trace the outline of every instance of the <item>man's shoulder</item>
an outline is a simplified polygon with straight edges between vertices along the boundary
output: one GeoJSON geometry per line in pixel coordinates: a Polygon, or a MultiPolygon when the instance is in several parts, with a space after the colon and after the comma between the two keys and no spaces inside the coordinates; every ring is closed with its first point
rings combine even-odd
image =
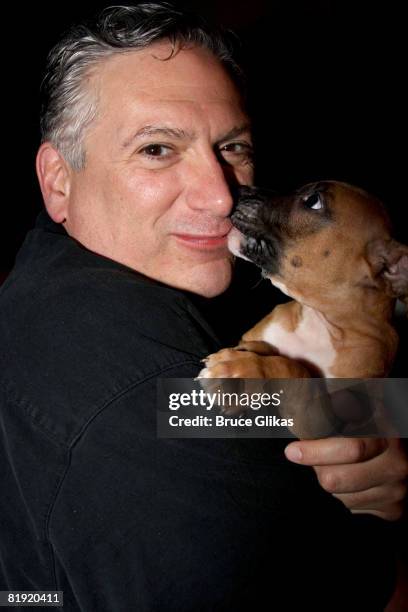
{"type": "Polygon", "coordinates": [[[183,363],[199,363],[200,358],[217,347],[215,339],[205,321],[183,293],[140,276],[126,267],[82,249],[68,238],[61,244],[53,244],[51,249],[32,260],[23,253],[1,291],[0,300],[2,315],[0,323],[0,368],[3,378],[18,389],[21,397],[52,418],[67,412],[79,411],[84,418],[105,401],[129,387],[183,363]]]}
{"type": "Polygon", "coordinates": [[[13,342],[18,344],[23,338],[27,348],[32,341],[49,346],[53,339],[58,337],[65,347],[77,343],[79,348],[89,342],[111,350],[126,347],[133,349],[133,342],[150,341],[197,356],[206,351],[217,341],[209,326],[185,293],[148,278],[115,261],[92,252],[83,247],[67,235],[55,234],[33,230],[28,236],[16,260],[16,266],[0,290],[0,299],[6,336],[16,332],[13,342]]]}

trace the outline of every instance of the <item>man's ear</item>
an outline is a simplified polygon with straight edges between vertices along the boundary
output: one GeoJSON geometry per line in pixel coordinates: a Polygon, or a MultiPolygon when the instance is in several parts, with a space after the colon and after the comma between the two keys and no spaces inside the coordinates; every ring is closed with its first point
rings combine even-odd
{"type": "Polygon", "coordinates": [[[367,247],[366,256],[368,262],[370,266],[373,278],[378,287],[382,286],[388,295],[398,298],[406,298],[408,295],[408,246],[402,244],[390,238],[391,239],[377,239],[370,242],[367,247]]]}
{"type": "Polygon", "coordinates": [[[61,223],[66,220],[68,211],[68,204],[70,188],[70,171],[67,162],[51,143],[45,142],[39,148],[36,159],[36,170],[46,209],[50,217],[57,223],[61,223]]]}

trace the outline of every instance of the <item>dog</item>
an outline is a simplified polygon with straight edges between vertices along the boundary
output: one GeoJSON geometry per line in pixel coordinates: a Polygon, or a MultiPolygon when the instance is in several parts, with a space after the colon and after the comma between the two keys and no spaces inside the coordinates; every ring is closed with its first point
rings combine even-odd
{"type": "Polygon", "coordinates": [[[379,200],[357,187],[339,181],[321,181],[306,185],[287,196],[279,196],[255,187],[240,187],[236,207],[231,218],[233,226],[228,238],[229,250],[236,256],[248,260],[262,269],[262,275],[293,300],[277,307],[243,336],[237,347],[221,350],[207,357],[198,378],[301,378],[314,377],[337,378],[374,378],[388,376],[398,347],[398,337],[392,322],[396,298],[406,299],[408,292],[408,247],[392,239],[389,218],[383,205],[379,200]]]}

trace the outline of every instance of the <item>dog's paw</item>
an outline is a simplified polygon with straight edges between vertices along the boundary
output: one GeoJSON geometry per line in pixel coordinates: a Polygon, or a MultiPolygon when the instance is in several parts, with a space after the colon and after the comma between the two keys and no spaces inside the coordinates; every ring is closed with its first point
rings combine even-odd
{"type": "Polygon", "coordinates": [[[241,391],[241,385],[239,381],[232,379],[248,378],[246,364],[249,362],[250,354],[235,348],[226,348],[210,355],[203,360],[205,366],[199,373],[197,378],[200,382],[201,387],[208,393],[212,394],[216,393],[222,395],[226,394],[230,395],[228,403],[216,404],[219,411],[228,416],[238,416],[245,413],[245,409],[234,401],[233,397],[241,391]]]}
{"type": "Polygon", "coordinates": [[[222,349],[215,353],[209,355],[204,361],[205,366],[198,375],[197,379],[204,379],[245,378],[263,378],[260,357],[255,353],[238,348],[230,348],[222,349]]]}
{"type": "Polygon", "coordinates": [[[226,348],[207,356],[203,361],[205,366],[198,375],[197,379],[206,378],[212,379],[215,378],[230,378],[232,370],[228,363],[237,359],[238,357],[236,349],[230,348],[226,348]]]}

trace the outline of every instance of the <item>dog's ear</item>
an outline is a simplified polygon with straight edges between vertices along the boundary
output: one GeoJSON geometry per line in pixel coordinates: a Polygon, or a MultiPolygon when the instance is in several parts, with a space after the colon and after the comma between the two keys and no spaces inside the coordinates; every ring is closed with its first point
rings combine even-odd
{"type": "Polygon", "coordinates": [[[403,298],[408,297],[408,247],[392,239],[377,239],[370,242],[367,246],[366,257],[371,269],[373,281],[378,288],[383,288],[390,297],[403,298]]]}

